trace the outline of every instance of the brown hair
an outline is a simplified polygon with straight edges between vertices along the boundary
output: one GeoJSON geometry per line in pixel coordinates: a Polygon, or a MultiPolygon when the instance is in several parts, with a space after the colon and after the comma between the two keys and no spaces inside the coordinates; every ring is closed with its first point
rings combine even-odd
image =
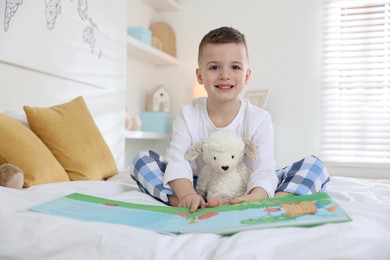
{"type": "Polygon", "coordinates": [[[233,43],[240,44],[244,45],[247,57],[249,59],[248,51],[246,42],[245,35],[240,32],[237,30],[231,27],[222,27],[215,29],[206,34],[202,39],[199,45],[198,54],[198,63],[199,61],[201,56],[202,56],[205,45],[210,44],[214,44],[233,43]]]}

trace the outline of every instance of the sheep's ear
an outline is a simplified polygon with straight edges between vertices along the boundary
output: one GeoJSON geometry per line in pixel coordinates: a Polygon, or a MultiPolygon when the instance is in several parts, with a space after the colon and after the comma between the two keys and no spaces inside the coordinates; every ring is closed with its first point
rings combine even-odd
{"type": "Polygon", "coordinates": [[[243,138],[243,139],[245,146],[245,152],[252,160],[256,160],[257,156],[256,147],[254,143],[250,140],[246,138],[243,138]]]}
{"type": "Polygon", "coordinates": [[[203,142],[196,144],[190,147],[190,149],[186,152],[185,157],[185,159],[190,161],[195,160],[201,153],[202,155],[203,149],[203,142]]]}

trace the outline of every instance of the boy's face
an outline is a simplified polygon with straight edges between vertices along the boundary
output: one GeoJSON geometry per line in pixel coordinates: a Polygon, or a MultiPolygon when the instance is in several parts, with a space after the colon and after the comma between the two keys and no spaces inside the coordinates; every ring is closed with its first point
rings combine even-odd
{"type": "Polygon", "coordinates": [[[227,43],[225,44],[208,44],[204,46],[203,53],[199,60],[199,67],[196,71],[198,82],[204,86],[209,98],[221,101],[228,101],[237,98],[248,81],[251,73],[250,69],[248,67],[248,61],[245,46],[241,44],[231,43],[227,43]]]}

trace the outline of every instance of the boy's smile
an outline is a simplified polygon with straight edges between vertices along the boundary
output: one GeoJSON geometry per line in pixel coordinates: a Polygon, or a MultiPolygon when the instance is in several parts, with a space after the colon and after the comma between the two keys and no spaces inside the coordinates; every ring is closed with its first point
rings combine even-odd
{"type": "Polygon", "coordinates": [[[232,85],[220,84],[221,85],[216,85],[216,87],[223,90],[224,89],[230,89],[234,87],[232,85]]]}

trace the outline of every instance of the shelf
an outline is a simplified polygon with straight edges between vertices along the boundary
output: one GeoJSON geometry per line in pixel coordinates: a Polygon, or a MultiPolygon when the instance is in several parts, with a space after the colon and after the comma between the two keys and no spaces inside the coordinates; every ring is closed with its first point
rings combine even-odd
{"type": "Polygon", "coordinates": [[[152,132],[138,131],[130,131],[126,130],[125,133],[125,139],[129,139],[148,140],[167,140],[171,138],[171,134],[165,133],[152,132]]]}
{"type": "Polygon", "coordinates": [[[149,45],[146,44],[131,36],[127,36],[127,54],[150,63],[154,64],[158,66],[166,66],[177,65],[178,63],[177,59],[174,57],[149,45]]]}
{"type": "Polygon", "coordinates": [[[178,11],[179,9],[179,4],[174,0],[143,0],[154,9],[157,11],[178,11]]]}

